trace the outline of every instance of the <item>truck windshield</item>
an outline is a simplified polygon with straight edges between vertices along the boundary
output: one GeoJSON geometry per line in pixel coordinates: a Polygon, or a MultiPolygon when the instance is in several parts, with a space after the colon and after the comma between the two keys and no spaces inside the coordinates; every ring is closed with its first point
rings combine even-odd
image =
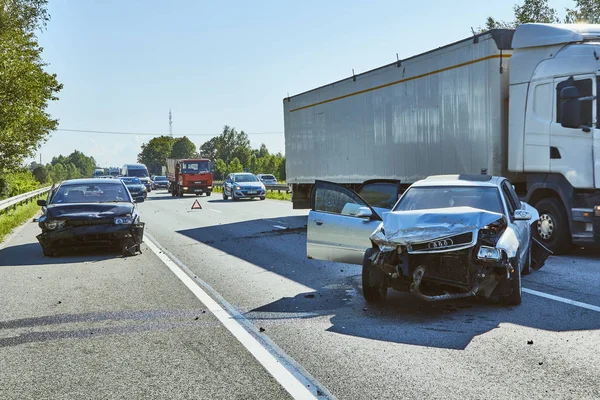
{"type": "Polygon", "coordinates": [[[139,168],[141,169],[129,169],[127,170],[127,174],[128,176],[137,177],[148,177],[148,173],[146,169],[145,169],[139,168]]]}
{"type": "Polygon", "coordinates": [[[183,164],[182,173],[185,174],[194,174],[202,172],[209,172],[210,170],[210,162],[208,161],[196,161],[194,162],[184,162],[183,164]]]}
{"type": "Polygon", "coordinates": [[[401,199],[394,210],[395,211],[423,210],[428,209],[458,207],[471,207],[488,211],[504,214],[502,204],[497,187],[458,187],[454,186],[442,187],[418,187],[409,189],[401,199]]]}

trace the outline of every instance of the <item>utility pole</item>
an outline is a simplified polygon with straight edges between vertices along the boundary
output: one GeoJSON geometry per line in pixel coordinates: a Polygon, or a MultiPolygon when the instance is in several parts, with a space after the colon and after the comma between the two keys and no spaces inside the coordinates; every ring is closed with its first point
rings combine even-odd
{"type": "Polygon", "coordinates": [[[172,125],[172,117],[171,108],[169,111],[169,133],[171,137],[173,136],[172,125]]]}

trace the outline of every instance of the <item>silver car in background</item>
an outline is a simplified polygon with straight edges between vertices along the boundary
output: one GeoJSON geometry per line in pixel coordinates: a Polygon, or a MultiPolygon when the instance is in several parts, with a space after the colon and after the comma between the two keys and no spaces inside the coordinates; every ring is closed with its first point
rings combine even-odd
{"type": "MultiPolygon", "coordinates": [[[[350,189],[334,183],[321,181],[316,182],[312,210],[309,214],[307,233],[307,254],[310,258],[359,264],[363,266],[362,278],[364,298],[371,303],[384,300],[389,288],[408,292],[425,301],[447,300],[474,296],[495,297],[507,304],[516,305],[521,304],[521,275],[542,267],[550,251],[531,236],[531,224],[540,219],[537,210],[519,199],[507,178],[484,175],[465,176],[447,175],[430,177],[415,183],[408,188],[393,207],[376,207],[350,189]]],[[[365,193],[380,206],[391,204],[396,184],[382,184],[365,193]]]]}
{"type": "Polygon", "coordinates": [[[266,185],[275,185],[278,183],[277,180],[274,175],[270,174],[256,174],[257,178],[266,185]]]}

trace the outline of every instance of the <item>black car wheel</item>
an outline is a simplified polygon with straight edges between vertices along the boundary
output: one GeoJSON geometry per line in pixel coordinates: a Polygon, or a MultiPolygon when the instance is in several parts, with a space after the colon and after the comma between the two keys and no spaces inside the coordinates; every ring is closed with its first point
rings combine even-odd
{"type": "Polygon", "coordinates": [[[373,253],[373,249],[371,248],[366,250],[363,258],[362,269],[362,278],[363,296],[368,303],[379,303],[384,302],[387,297],[387,290],[389,289],[371,285],[371,272],[374,267],[370,259],[373,253]]]}
{"type": "Polygon", "coordinates": [[[49,257],[54,257],[56,256],[56,252],[51,249],[53,248],[46,247],[42,247],[43,252],[44,256],[49,257]]]}
{"type": "Polygon", "coordinates": [[[530,245],[526,258],[525,264],[522,270],[521,274],[525,276],[531,274],[531,245],[530,245]]]}
{"type": "Polygon", "coordinates": [[[239,200],[236,196],[234,192],[232,190],[231,197],[233,202],[234,200],[234,202],[239,200]]]}
{"type": "MultiPolygon", "coordinates": [[[[513,271],[510,275],[510,279],[507,286],[511,293],[500,297],[500,301],[504,304],[509,305],[520,305],[522,300],[522,293],[521,276],[520,265],[517,265],[513,270],[513,271]]],[[[515,262],[519,264],[518,261],[515,262]]]]}
{"type": "Polygon", "coordinates": [[[260,199],[260,200],[264,200],[267,198],[265,196],[261,196],[260,199]]]}

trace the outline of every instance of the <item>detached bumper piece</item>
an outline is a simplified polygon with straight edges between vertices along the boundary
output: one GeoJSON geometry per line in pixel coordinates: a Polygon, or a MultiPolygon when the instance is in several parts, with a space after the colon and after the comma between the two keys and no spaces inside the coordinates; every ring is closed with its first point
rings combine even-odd
{"type": "Polygon", "coordinates": [[[43,249],[45,255],[52,256],[62,250],[73,250],[105,248],[111,248],[120,247],[124,256],[131,256],[141,252],[140,246],[143,241],[143,237],[145,224],[141,222],[136,224],[112,225],[105,224],[99,225],[68,227],[54,231],[46,231],[37,236],[38,241],[43,249]]]}

